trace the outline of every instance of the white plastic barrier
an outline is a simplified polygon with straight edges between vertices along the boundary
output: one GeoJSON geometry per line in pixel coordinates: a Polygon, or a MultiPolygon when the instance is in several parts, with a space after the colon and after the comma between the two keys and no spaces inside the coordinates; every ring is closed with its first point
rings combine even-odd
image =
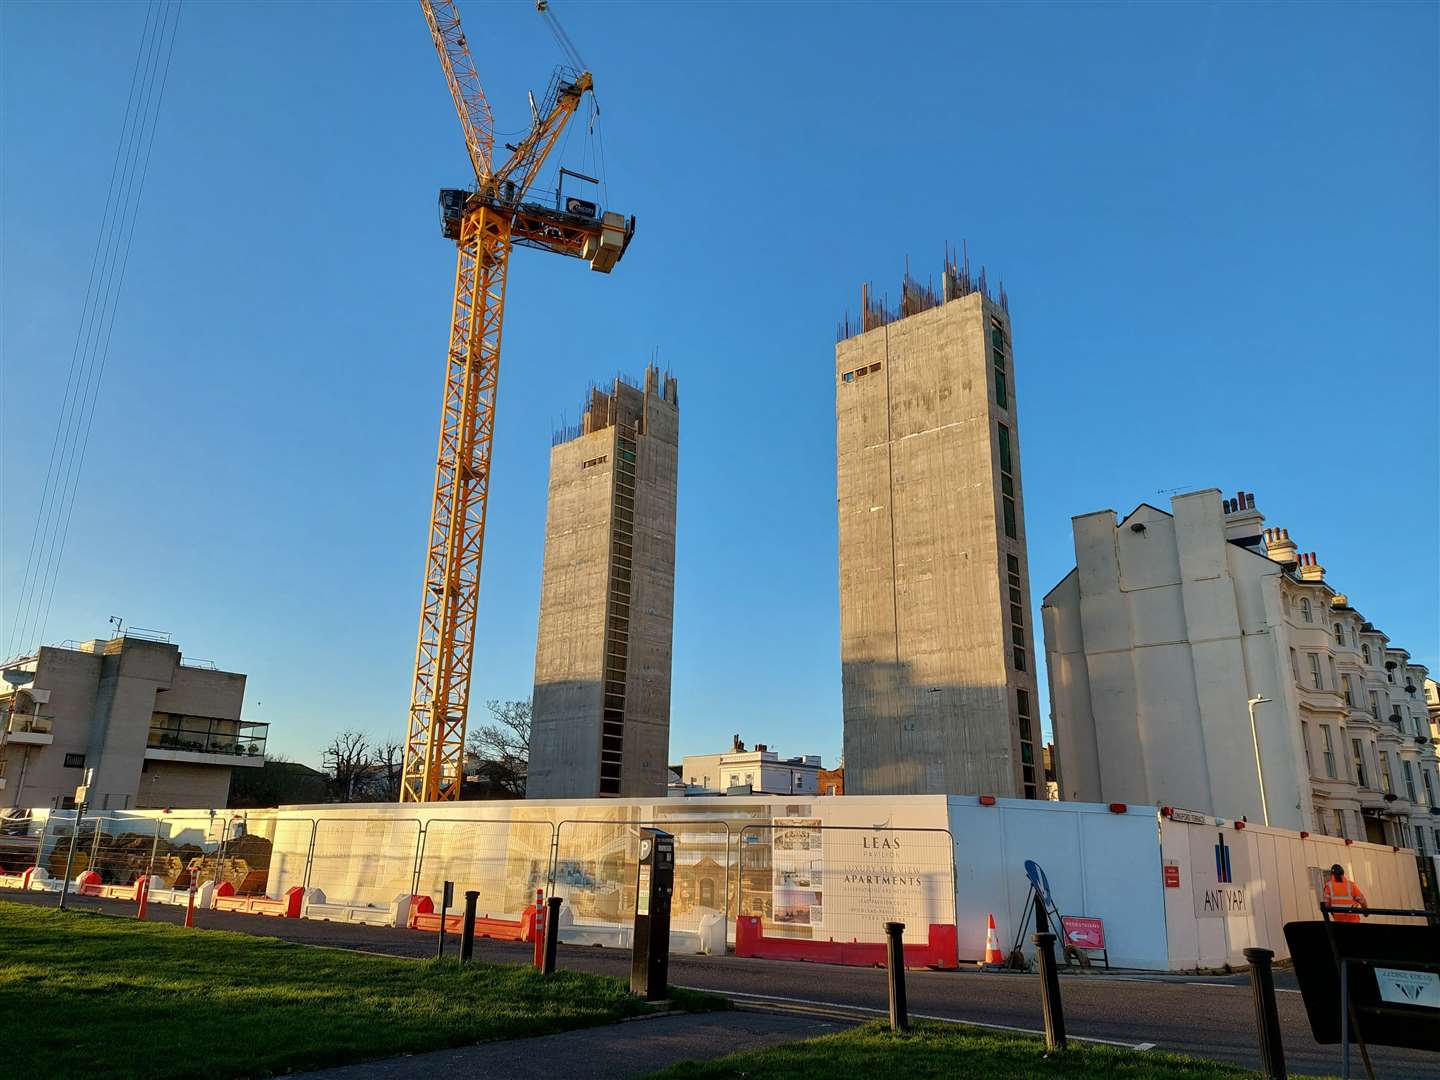
{"type": "MultiPolygon", "coordinates": [[[[372,904],[348,904],[327,902],[325,893],[316,887],[306,890],[302,902],[301,917],[316,920],[379,926],[395,926],[396,900],[383,907],[372,904]]],[[[405,909],[408,916],[409,894],[404,897],[405,909]]]]}
{"type": "MultiPolygon", "coordinates": [[[[149,902],[181,906],[189,906],[191,892],[189,888],[168,888],[160,884],[152,884],[149,896],[149,902]]],[[[195,888],[195,905],[197,910],[208,910],[211,905],[216,883],[212,881],[204,881],[195,888]]],[[[164,878],[152,875],[151,882],[163,882],[164,878]]]]}

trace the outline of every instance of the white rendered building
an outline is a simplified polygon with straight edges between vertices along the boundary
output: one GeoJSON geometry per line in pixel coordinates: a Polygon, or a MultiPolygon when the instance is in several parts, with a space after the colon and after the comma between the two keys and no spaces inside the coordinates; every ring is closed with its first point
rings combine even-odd
{"type": "Polygon", "coordinates": [[[681,768],[682,789],[675,789],[679,795],[722,794],[819,794],[820,755],[810,755],[781,758],[778,753],[761,742],[748,751],[736,734],[730,753],[684,756],[681,768]]]}
{"type": "Polygon", "coordinates": [[[1118,523],[1112,510],[1073,519],[1077,567],[1048,594],[1042,607],[1061,793],[1063,799],[1169,805],[1234,819],[1436,852],[1440,844],[1440,778],[1422,690],[1426,673],[1331,586],[1314,554],[1301,554],[1285,529],[1267,529],[1250,493],[1226,499],[1213,488],[1173,498],[1171,513],[1143,504],[1118,523]]]}

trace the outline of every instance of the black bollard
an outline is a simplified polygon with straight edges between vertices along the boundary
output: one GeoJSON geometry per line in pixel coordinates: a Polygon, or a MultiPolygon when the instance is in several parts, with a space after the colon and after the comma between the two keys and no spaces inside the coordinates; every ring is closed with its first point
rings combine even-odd
{"type": "Polygon", "coordinates": [[[444,954],[446,933],[446,921],[448,909],[453,901],[453,881],[444,881],[443,885],[440,911],[437,950],[437,958],[443,958],[444,954]]]}
{"type": "Polygon", "coordinates": [[[888,978],[890,1027],[895,1031],[907,1031],[909,1027],[905,983],[905,973],[902,938],[905,924],[898,922],[886,922],[885,927],[887,938],[887,972],[888,978]]]}
{"type": "Polygon", "coordinates": [[[1287,1074],[1272,971],[1273,950],[1261,948],[1245,948],[1243,954],[1251,969],[1251,982],[1262,1074],[1271,1080],[1286,1080],[1287,1074]]]}
{"type": "Polygon", "coordinates": [[[1041,982],[1042,1006],[1046,1040],[1047,1054],[1066,1048],[1067,1044],[1062,1003],[1054,950],[1056,938],[1049,930],[1044,902],[1036,901],[1036,933],[1033,937],[1041,982]]]}
{"type": "Polygon", "coordinates": [[[547,975],[554,973],[556,965],[556,956],[558,941],[559,914],[562,901],[559,897],[552,896],[547,899],[547,910],[542,965],[542,974],[547,975]]]}
{"type": "Polygon", "coordinates": [[[478,901],[478,891],[471,890],[465,892],[465,903],[460,956],[461,964],[469,963],[473,957],[474,937],[474,924],[478,901]]]}

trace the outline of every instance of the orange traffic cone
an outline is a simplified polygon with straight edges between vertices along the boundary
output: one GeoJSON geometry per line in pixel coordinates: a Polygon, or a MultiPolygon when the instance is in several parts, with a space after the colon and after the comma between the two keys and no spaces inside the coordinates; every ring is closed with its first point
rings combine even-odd
{"type": "Polygon", "coordinates": [[[996,926],[994,916],[990,913],[987,920],[987,928],[985,956],[982,966],[987,969],[993,969],[997,970],[1003,967],[1004,959],[997,940],[996,926]]]}

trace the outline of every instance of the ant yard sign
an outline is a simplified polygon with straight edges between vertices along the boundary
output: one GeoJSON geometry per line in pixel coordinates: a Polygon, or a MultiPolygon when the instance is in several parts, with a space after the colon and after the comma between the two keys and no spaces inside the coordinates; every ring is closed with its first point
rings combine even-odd
{"type": "Polygon", "coordinates": [[[1251,914],[1249,890],[1251,880],[1247,845],[1233,842],[1235,834],[1217,826],[1212,845],[1192,843],[1192,864],[1190,870],[1196,918],[1222,918],[1232,916],[1247,916],[1251,914]]]}

